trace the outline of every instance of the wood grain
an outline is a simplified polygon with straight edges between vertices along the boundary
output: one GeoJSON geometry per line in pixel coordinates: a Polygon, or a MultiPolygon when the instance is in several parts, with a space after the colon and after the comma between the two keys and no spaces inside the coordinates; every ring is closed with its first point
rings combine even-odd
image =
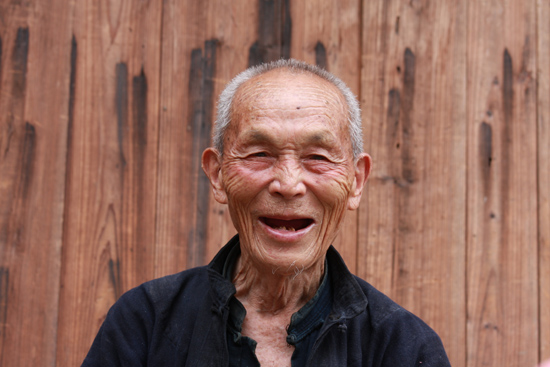
{"type": "Polygon", "coordinates": [[[290,55],[292,24],[290,5],[290,0],[257,0],[258,14],[257,22],[258,28],[257,41],[249,48],[249,61],[248,66],[252,66],[267,62],[274,61],[281,58],[288,59],[290,55]]]}
{"type": "Polygon", "coordinates": [[[534,1],[515,2],[495,0],[484,2],[469,3],[468,18],[468,140],[468,212],[467,236],[468,246],[467,269],[467,366],[533,366],[538,360],[537,290],[537,218],[537,199],[536,100],[536,26],[536,5],[534,1]]]}
{"type": "Polygon", "coordinates": [[[439,333],[453,365],[465,366],[465,242],[466,156],[465,117],[466,104],[465,65],[466,29],[465,25],[466,9],[463,2],[390,1],[378,2],[364,1],[363,5],[362,80],[361,92],[367,150],[374,159],[373,170],[359,214],[359,230],[358,273],[392,298],[421,317],[439,333]]]}
{"type": "Polygon", "coordinates": [[[540,361],[550,359],[550,24],[544,20],[550,18],[550,3],[546,1],[537,1],[538,56],[537,61],[538,66],[537,73],[537,104],[538,170],[538,217],[539,265],[538,281],[539,293],[539,305],[540,361]]]}
{"type": "Polygon", "coordinates": [[[206,242],[208,237],[209,205],[209,185],[200,165],[201,153],[209,144],[212,124],[219,41],[213,37],[209,39],[207,29],[209,9],[213,5],[210,1],[198,2],[188,2],[168,1],[163,4],[163,20],[162,37],[167,46],[162,49],[162,66],[160,93],[162,109],[159,128],[159,163],[157,209],[157,234],[155,252],[156,276],[166,275],[208,262],[206,242]]]}
{"type": "Polygon", "coordinates": [[[73,59],[71,74],[75,78],[71,111],[73,115],[68,142],[67,188],[65,201],[64,242],[62,267],[57,362],[58,366],[73,366],[81,363],[109,308],[123,292],[154,277],[154,259],[156,186],[158,138],[158,101],[161,10],[160,3],[154,2],[112,1],[106,2],[80,1],[75,3],[73,30],[73,59]]]}
{"type": "Polygon", "coordinates": [[[64,194],[68,96],[69,92],[70,16],[71,7],[61,1],[28,1],[18,6],[2,0],[0,7],[2,18],[0,25],[1,44],[0,87],[0,109],[3,113],[0,122],[0,365],[15,366],[55,365],[55,356],[62,239],[62,219],[64,194]],[[47,56],[56,62],[35,62],[47,56]]]}

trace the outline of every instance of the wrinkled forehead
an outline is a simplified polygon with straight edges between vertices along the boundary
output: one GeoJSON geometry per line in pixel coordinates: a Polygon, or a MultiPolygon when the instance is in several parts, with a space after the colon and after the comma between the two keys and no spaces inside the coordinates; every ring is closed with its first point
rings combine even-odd
{"type": "Polygon", "coordinates": [[[347,129],[348,119],[347,107],[344,96],[333,84],[316,75],[303,70],[295,71],[284,69],[275,69],[255,77],[249,80],[239,87],[234,97],[232,105],[232,121],[239,120],[267,110],[294,111],[301,111],[304,115],[308,113],[319,113],[320,111],[339,124],[343,129],[347,129]]]}

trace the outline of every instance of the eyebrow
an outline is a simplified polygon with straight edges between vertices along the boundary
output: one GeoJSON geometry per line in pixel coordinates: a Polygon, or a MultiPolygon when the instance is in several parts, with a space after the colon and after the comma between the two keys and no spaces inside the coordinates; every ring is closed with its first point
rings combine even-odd
{"type": "Polygon", "coordinates": [[[335,139],[334,135],[327,132],[323,132],[319,133],[316,133],[310,136],[308,136],[307,142],[310,143],[323,146],[331,146],[335,144],[335,139]]]}
{"type": "Polygon", "coordinates": [[[245,139],[250,141],[259,143],[262,142],[267,142],[271,140],[270,136],[261,131],[255,129],[250,131],[245,135],[245,139]]]}

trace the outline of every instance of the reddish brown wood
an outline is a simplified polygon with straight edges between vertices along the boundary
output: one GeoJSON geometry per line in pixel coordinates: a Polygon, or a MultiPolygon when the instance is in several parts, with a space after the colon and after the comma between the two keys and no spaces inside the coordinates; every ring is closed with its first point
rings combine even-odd
{"type": "Polygon", "coordinates": [[[537,5],[538,68],[537,83],[538,89],[537,118],[538,124],[537,128],[538,144],[537,148],[538,152],[538,211],[539,271],[538,276],[539,300],[540,361],[550,359],[550,23],[543,21],[550,16],[550,3],[546,1],[538,1],[537,5]]]}
{"type": "Polygon", "coordinates": [[[0,25],[1,48],[0,79],[0,194],[0,366],[15,366],[55,365],[55,360],[62,237],[62,221],[64,190],[70,59],[70,15],[72,6],[60,1],[28,1],[21,5],[2,0],[0,7],[2,18],[0,25]],[[47,57],[56,62],[37,62],[47,57]]]}
{"type": "Polygon", "coordinates": [[[366,150],[372,154],[374,164],[365,199],[360,209],[359,230],[358,273],[395,300],[421,317],[440,334],[453,365],[465,366],[465,271],[466,127],[465,120],[466,102],[465,85],[466,10],[464,2],[407,2],[393,1],[375,2],[363,1],[362,82],[361,96],[366,136],[366,150]]]}
{"type": "Polygon", "coordinates": [[[257,41],[249,48],[249,66],[252,66],[282,58],[288,59],[290,56],[290,48],[292,36],[292,23],[290,5],[290,0],[257,0],[258,13],[257,24],[258,24],[257,41]]]}
{"type": "Polygon", "coordinates": [[[155,2],[112,1],[108,2],[80,1],[75,3],[73,31],[76,50],[73,120],[69,134],[66,200],[64,227],[63,267],[61,277],[62,291],[60,297],[57,366],[73,366],[81,363],[108,309],[124,291],[154,277],[154,244],[155,238],[159,94],[161,3],[155,2]]]}
{"type": "Polygon", "coordinates": [[[469,3],[468,74],[468,211],[467,238],[468,246],[467,269],[467,366],[531,366],[536,364],[538,356],[537,237],[537,199],[536,98],[536,5],[534,1],[513,2],[497,1],[469,3]]]}
{"type": "Polygon", "coordinates": [[[212,121],[219,42],[214,37],[208,38],[206,31],[207,27],[210,2],[184,2],[168,1],[163,4],[163,22],[162,33],[163,41],[169,46],[162,49],[162,69],[160,90],[161,110],[159,125],[159,163],[157,207],[158,216],[156,224],[157,232],[155,251],[155,276],[170,274],[195,266],[207,263],[206,244],[208,233],[209,203],[209,188],[200,165],[200,158],[205,147],[209,146],[212,121]]]}

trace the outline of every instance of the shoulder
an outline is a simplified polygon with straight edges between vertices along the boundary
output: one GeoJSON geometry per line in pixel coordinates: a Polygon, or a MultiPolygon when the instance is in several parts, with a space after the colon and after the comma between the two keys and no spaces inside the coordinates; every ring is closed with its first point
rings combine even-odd
{"type": "MultiPolygon", "coordinates": [[[[108,312],[104,326],[125,324],[126,326],[137,325],[148,329],[167,321],[174,316],[171,310],[178,310],[178,315],[185,314],[199,307],[198,303],[205,298],[208,292],[208,275],[206,267],[199,267],[149,281],[124,293],[115,303],[108,312]]],[[[153,330],[147,330],[150,334],[153,330]]]]}
{"type": "Polygon", "coordinates": [[[112,308],[138,308],[143,307],[160,311],[168,307],[173,303],[190,293],[195,294],[195,299],[199,292],[208,290],[208,276],[206,267],[199,267],[183,271],[179,273],[158,278],[144,283],[137,287],[130,290],[123,294],[112,308]]]}
{"type": "Polygon", "coordinates": [[[368,301],[367,308],[371,324],[375,328],[380,328],[383,324],[386,328],[389,324],[398,323],[406,323],[419,328],[429,328],[422,320],[399,305],[386,295],[381,292],[364,280],[354,275],[354,277],[362,290],[368,301]]]}
{"type": "Polygon", "coordinates": [[[354,276],[368,300],[367,311],[371,326],[375,331],[382,336],[388,334],[404,334],[402,333],[412,334],[406,336],[418,337],[424,335],[436,335],[434,331],[421,319],[395,302],[370,284],[358,277],[354,276]]]}
{"type": "Polygon", "coordinates": [[[177,326],[193,329],[194,317],[184,317],[193,314],[202,306],[208,292],[208,276],[206,268],[202,267],[188,270],[172,275],[156,279],[145,283],[124,293],[110,309],[92,345],[82,366],[144,365],[151,348],[164,351],[173,350],[182,337],[178,330],[177,326]]]}
{"type": "Polygon", "coordinates": [[[168,301],[173,300],[186,295],[186,293],[191,292],[196,295],[196,292],[204,292],[208,290],[208,271],[206,266],[189,269],[175,274],[155,279],[145,283],[130,292],[129,296],[141,294],[148,299],[155,305],[168,301]]]}
{"type": "Polygon", "coordinates": [[[369,328],[372,332],[371,341],[379,348],[393,351],[390,356],[384,357],[391,359],[390,365],[407,365],[412,359],[417,361],[415,365],[428,366],[449,366],[445,350],[437,333],[420,318],[399,305],[384,294],[365,281],[355,276],[356,280],[367,298],[368,302],[365,314],[368,318],[369,328]]]}

